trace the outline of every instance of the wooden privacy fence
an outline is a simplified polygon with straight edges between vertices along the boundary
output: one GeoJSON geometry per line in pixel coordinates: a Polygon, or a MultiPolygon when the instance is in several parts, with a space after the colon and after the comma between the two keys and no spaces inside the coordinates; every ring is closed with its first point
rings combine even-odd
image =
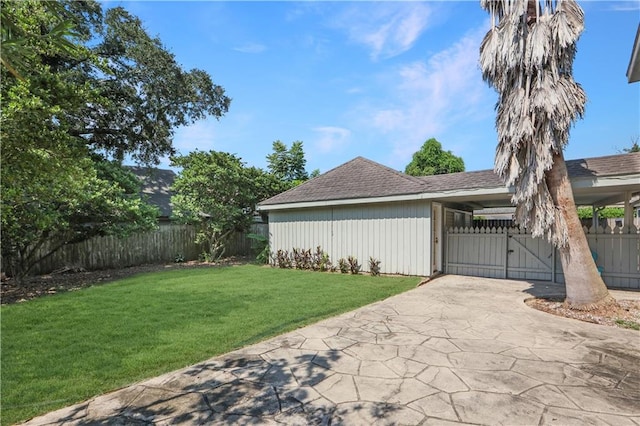
{"type": "MultiPolygon", "coordinates": [[[[71,244],[64,247],[34,267],[31,274],[43,274],[64,268],[82,268],[86,270],[94,270],[120,268],[148,264],[172,263],[179,258],[185,261],[197,260],[202,250],[195,242],[196,227],[188,225],[162,223],[157,230],[135,234],[125,238],[118,238],[114,236],[97,237],[75,244],[71,244]]],[[[248,238],[245,233],[238,232],[231,239],[224,256],[250,255],[252,251],[252,240],[248,238]]],[[[267,224],[254,224],[250,232],[268,235],[267,224]]]]}
{"type": "MultiPolygon", "coordinates": [[[[493,228],[451,228],[447,230],[445,253],[445,272],[453,274],[488,277],[548,281],[563,283],[564,277],[558,252],[544,238],[534,238],[524,230],[517,228],[493,228]]],[[[584,228],[590,248],[605,282],[610,287],[636,289],[640,289],[640,233],[634,225],[626,229],[618,228],[584,228]]]]}

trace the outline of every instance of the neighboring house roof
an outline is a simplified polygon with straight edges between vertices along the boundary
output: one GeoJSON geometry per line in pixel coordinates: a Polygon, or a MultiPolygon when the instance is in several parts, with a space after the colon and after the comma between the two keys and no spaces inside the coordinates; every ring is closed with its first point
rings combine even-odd
{"type": "MultiPolygon", "coordinates": [[[[393,197],[405,199],[412,199],[475,195],[483,191],[505,195],[508,191],[501,179],[491,170],[467,172],[419,177],[414,177],[404,174],[362,157],[358,157],[297,187],[259,203],[259,210],[272,210],[275,206],[302,207],[311,207],[311,203],[324,202],[328,205],[336,201],[346,205],[346,200],[357,200],[361,202],[370,199],[381,199],[379,201],[393,197]]],[[[573,182],[582,180],[591,181],[598,178],[635,175],[640,176],[640,152],[566,161],[569,175],[573,182]]],[[[640,187],[640,178],[636,177],[632,182],[640,187]]]]}
{"type": "Polygon", "coordinates": [[[149,203],[158,207],[160,211],[160,217],[164,218],[168,218],[172,216],[171,196],[172,194],[170,189],[177,175],[171,170],[150,168],[135,166],[125,166],[131,171],[142,181],[142,187],[141,191],[142,195],[149,203]]]}
{"type": "Polygon", "coordinates": [[[640,81],[640,23],[639,25],[636,34],[629,65],[628,67],[627,74],[628,82],[631,83],[640,81]]]}

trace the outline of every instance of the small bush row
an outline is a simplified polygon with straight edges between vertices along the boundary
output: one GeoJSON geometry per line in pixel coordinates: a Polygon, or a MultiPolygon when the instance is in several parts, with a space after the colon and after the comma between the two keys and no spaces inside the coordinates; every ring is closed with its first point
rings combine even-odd
{"type": "MultiPolygon", "coordinates": [[[[328,254],[322,250],[321,246],[317,246],[315,250],[294,248],[290,251],[281,249],[272,255],[271,264],[274,267],[289,269],[310,270],[324,272],[335,272],[339,271],[344,274],[359,274],[362,267],[357,258],[353,256],[348,256],[347,259],[340,258],[337,265],[333,264],[328,254]]],[[[369,261],[369,269],[372,276],[380,276],[380,261],[370,256],[369,261]]]]}

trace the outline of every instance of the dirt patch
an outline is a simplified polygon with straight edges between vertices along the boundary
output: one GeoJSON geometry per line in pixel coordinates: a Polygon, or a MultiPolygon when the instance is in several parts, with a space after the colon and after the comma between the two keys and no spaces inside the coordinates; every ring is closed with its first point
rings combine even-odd
{"type": "Polygon", "coordinates": [[[640,300],[618,300],[616,304],[612,304],[598,309],[587,311],[572,310],[566,307],[561,299],[546,299],[538,298],[526,300],[526,303],[531,307],[548,313],[567,318],[577,319],[583,321],[603,325],[640,330],[640,300]]]}
{"type": "Polygon", "coordinates": [[[91,286],[104,284],[142,273],[155,272],[175,269],[198,268],[209,268],[232,265],[242,264],[250,262],[250,258],[244,257],[233,257],[214,263],[190,262],[154,265],[145,265],[119,269],[89,271],[64,269],[50,274],[25,278],[20,285],[11,279],[0,282],[0,303],[3,305],[21,302],[52,294],[83,289],[91,286]]]}

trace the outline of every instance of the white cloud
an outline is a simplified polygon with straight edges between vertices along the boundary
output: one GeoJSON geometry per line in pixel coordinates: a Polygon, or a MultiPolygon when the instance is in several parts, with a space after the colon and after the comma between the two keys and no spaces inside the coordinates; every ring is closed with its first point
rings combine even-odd
{"type": "Polygon", "coordinates": [[[637,1],[627,1],[615,2],[611,2],[610,6],[610,10],[615,11],[625,12],[630,11],[636,11],[640,10],[640,2],[636,0],[637,1]]]}
{"type": "Polygon", "coordinates": [[[350,130],[344,128],[338,127],[324,126],[326,127],[318,127],[311,129],[315,132],[319,134],[317,139],[313,143],[314,147],[319,151],[323,153],[327,153],[335,151],[337,148],[344,147],[348,142],[351,132],[350,130]]]}
{"type": "Polygon", "coordinates": [[[267,49],[266,46],[258,43],[252,43],[250,42],[233,48],[233,50],[243,53],[248,53],[252,54],[261,53],[265,51],[267,49]]]}
{"type": "MultiPolygon", "coordinates": [[[[478,64],[479,44],[487,28],[484,27],[466,35],[453,45],[423,61],[418,61],[397,67],[383,77],[388,84],[387,96],[376,104],[360,105],[359,114],[364,118],[363,125],[371,126],[391,140],[393,155],[389,162],[393,164],[406,164],[410,157],[426,139],[460,128],[469,127],[474,120],[487,119],[492,111],[493,101],[491,97],[492,92],[482,80],[478,64]]],[[[441,141],[446,149],[465,145],[460,141],[441,141]]]]}
{"type": "Polygon", "coordinates": [[[362,11],[364,5],[360,4],[348,9],[334,19],[332,25],[347,32],[351,41],[366,46],[370,49],[370,55],[373,60],[384,59],[396,56],[410,49],[429,24],[429,19],[432,11],[426,3],[384,3],[365,3],[366,11],[362,11]]]}
{"type": "Polygon", "coordinates": [[[203,151],[214,150],[214,142],[217,132],[216,126],[220,126],[215,119],[208,119],[199,121],[189,126],[182,127],[177,129],[174,136],[174,146],[179,153],[185,155],[192,151],[198,150],[203,151]]]}
{"type": "Polygon", "coordinates": [[[399,109],[386,109],[377,111],[373,113],[373,125],[379,129],[386,133],[397,130],[400,125],[405,119],[405,114],[402,109],[398,108],[399,109]]]}

